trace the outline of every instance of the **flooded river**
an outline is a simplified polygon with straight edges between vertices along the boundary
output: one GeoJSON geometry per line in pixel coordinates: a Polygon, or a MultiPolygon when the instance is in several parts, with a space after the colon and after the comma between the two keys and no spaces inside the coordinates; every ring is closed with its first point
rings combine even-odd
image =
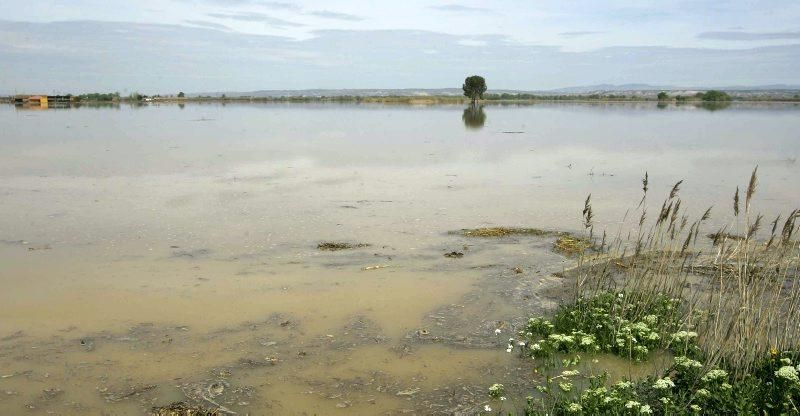
{"type": "Polygon", "coordinates": [[[641,177],[648,171],[651,191],[660,196],[681,178],[683,202],[699,213],[714,204],[723,223],[736,185],[745,185],[754,166],[759,165],[759,189],[754,207],[770,218],[800,202],[800,105],[735,105],[722,109],[644,104],[538,104],[530,106],[488,106],[476,111],[457,106],[399,106],[318,104],[202,104],[105,107],[33,111],[2,105],[0,115],[0,414],[142,415],[155,406],[184,401],[239,414],[426,414],[475,413],[487,401],[486,388],[497,381],[524,398],[530,369],[517,355],[505,353],[505,343],[526,316],[554,306],[554,299],[541,296],[541,288],[560,285],[554,274],[575,261],[552,250],[552,236],[472,238],[454,231],[476,227],[515,226],[581,232],[581,208],[590,192],[599,226],[613,228],[641,198],[641,177]],[[350,243],[351,249],[331,251],[317,248],[323,242],[350,243]]]}

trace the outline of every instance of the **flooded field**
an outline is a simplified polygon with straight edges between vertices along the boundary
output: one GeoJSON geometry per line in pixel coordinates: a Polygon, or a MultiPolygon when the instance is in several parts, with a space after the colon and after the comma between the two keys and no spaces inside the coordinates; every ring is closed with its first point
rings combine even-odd
{"type": "MultiPolygon", "coordinates": [[[[482,410],[488,386],[499,381],[518,398],[527,395],[529,365],[504,347],[526,316],[556,306],[559,298],[542,292],[562,285],[558,273],[576,260],[553,250],[556,233],[535,232],[493,237],[471,236],[462,229],[505,226],[580,233],[583,202],[591,192],[598,226],[612,230],[641,197],[641,178],[647,170],[653,194],[665,194],[681,178],[683,202],[700,214],[709,206],[723,207],[712,221],[724,221],[735,187],[745,184],[753,167],[759,165],[759,191],[755,209],[771,218],[800,201],[800,105],[733,105],[723,110],[643,104],[538,104],[530,106],[488,106],[478,111],[456,106],[402,106],[311,104],[250,104],[80,108],[40,111],[0,108],[0,414],[140,415],[177,401],[219,409],[222,414],[472,414],[482,410]]],[[[644,369],[617,368],[623,374],[644,369]]]]}

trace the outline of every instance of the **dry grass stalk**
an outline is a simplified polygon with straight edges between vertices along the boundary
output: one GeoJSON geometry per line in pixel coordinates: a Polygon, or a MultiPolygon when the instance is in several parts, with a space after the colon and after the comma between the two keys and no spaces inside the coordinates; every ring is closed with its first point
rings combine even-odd
{"type": "MultiPolygon", "coordinates": [[[[745,195],[745,224],[736,221],[711,235],[713,246],[697,239],[697,235],[711,214],[711,207],[687,228],[688,218],[678,196],[681,181],[675,184],[664,202],[655,223],[648,228],[645,223],[645,204],[640,203],[641,214],[637,236],[608,242],[609,251],[605,254],[588,253],[581,256],[575,296],[590,297],[602,291],[625,291],[637,297],[627,302],[644,301],[662,294],[686,300],[687,307],[677,312],[685,327],[700,333],[700,344],[707,356],[706,364],[714,365],[724,361],[740,375],[748,372],[755,361],[773,350],[796,350],[800,343],[800,244],[791,238],[797,232],[800,209],[789,213],[778,235],[779,217],[772,221],[771,234],[768,241],[758,239],[763,216],[757,214],[754,221],[750,221],[751,205],[757,186],[757,167],[752,173],[745,195]],[[629,253],[628,247],[634,247],[633,253],[629,253]]],[[[739,218],[739,192],[738,187],[734,196],[733,217],[739,218]]],[[[584,209],[584,220],[591,207],[588,197],[584,209]]],[[[648,176],[643,181],[646,198],[648,176]]]]}

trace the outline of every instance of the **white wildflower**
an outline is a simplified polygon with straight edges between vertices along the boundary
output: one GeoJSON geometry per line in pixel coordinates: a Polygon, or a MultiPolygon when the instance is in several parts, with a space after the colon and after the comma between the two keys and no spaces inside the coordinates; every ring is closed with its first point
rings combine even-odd
{"type": "Polygon", "coordinates": [[[711,370],[702,377],[702,381],[707,382],[712,381],[723,380],[727,378],[728,374],[725,370],[716,369],[711,370]]]}
{"type": "Polygon", "coordinates": [[[576,403],[572,403],[567,406],[567,411],[571,413],[578,413],[582,411],[582,407],[580,404],[576,403]]]}
{"type": "Polygon", "coordinates": [[[627,381],[621,381],[615,384],[615,386],[616,388],[621,389],[627,389],[632,387],[633,385],[631,382],[627,381]]]}
{"type": "Polygon", "coordinates": [[[488,412],[492,411],[492,409],[489,405],[485,405],[484,408],[485,411],[488,412]]]}
{"type": "Polygon", "coordinates": [[[640,403],[636,401],[630,400],[625,405],[625,407],[629,409],[638,408],[640,405],[640,403]]]}
{"type": "Polygon", "coordinates": [[[646,405],[641,406],[640,409],[640,414],[651,414],[653,413],[650,407],[651,406],[644,404],[646,405]]]}
{"type": "MultiPolygon", "coordinates": [[[[498,328],[494,330],[495,334],[501,334],[502,332],[502,330],[498,328]]],[[[487,406],[488,408],[488,405],[487,406]]]]}
{"type": "Polygon", "coordinates": [[[673,334],[672,335],[672,340],[676,342],[679,342],[688,341],[692,339],[697,338],[698,335],[697,332],[689,331],[680,331],[673,334]]]}
{"type": "Polygon", "coordinates": [[[702,368],[703,364],[698,361],[683,356],[679,357],[675,357],[675,362],[677,366],[685,368],[702,368]]]}
{"type": "Polygon", "coordinates": [[[798,372],[796,368],[788,365],[782,367],[775,371],[775,375],[779,378],[795,383],[800,382],[800,378],[798,376],[798,372]]]}
{"type": "Polygon", "coordinates": [[[676,386],[675,385],[673,381],[668,377],[664,377],[664,378],[659,379],[653,384],[653,388],[659,390],[667,390],[672,388],[676,386]]]}

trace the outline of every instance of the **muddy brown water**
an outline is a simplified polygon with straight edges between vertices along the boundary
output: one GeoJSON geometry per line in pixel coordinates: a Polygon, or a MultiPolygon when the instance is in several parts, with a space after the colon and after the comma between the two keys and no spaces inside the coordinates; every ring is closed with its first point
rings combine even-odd
{"type": "MultiPolygon", "coordinates": [[[[241,414],[376,414],[477,412],[487,400],[486,387],[498,381],[523,398],[529,388],[530,364],[505,351],[505,342],[527,315],[554,307],[558,299],[542,295],[542,288],[560,285],[554,274],[574,261],[551,251],[553,237],[515,236],[492,239],[470,238],[447,232],[471,227],[524,226],[580,232],[580,212],[587,193],[592,193],[598,223],[612,228],[640,198],[640,176],[649,170],[653,193],[664,194],[678,179],[685,179],[681,196],[699,213],[709,205],[727,207],[735,185],[745,184],[752,166],[759,164],[760,185],[755,204],[768,218],[800,201],[798,153],[800,108],[792,105],[735,105],[717,112],[695,107],[656,108],[655,104],[617,105],[547,104],[485,107],[482,126],[465,122],[461,106],[245,105],[241,104],[88,108],[35,111],[0,106],[0,410],[6,414],[146,414],[151,407],[182,400],[241,414]],[[347,242],[357,247],[338,251],[318,251],[321,242],[347,242]],[[455,250],[464,257],[444,257],[455,250]]],[[[619,375],[632,371],[608,359],[619,375]]]]}

